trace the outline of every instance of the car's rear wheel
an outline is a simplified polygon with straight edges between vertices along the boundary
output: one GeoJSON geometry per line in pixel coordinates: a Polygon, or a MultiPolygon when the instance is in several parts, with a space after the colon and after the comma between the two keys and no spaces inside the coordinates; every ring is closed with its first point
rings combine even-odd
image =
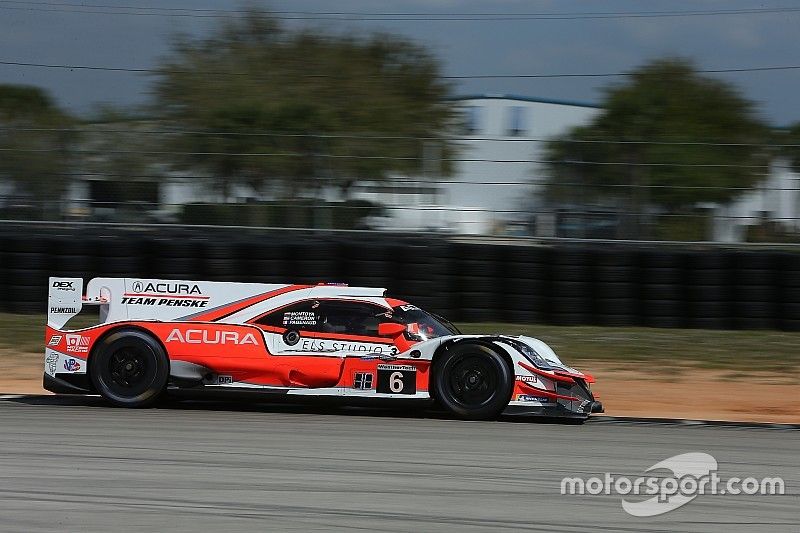
{"type": "Polygon", "coordinates": [[[156,402],[163,395],[169,375],[169,362],[166,354],[159,342],[147,333],[137,330],[124,330],[113,333],[103,340],[92,356],[89,369],[92,380],[98,392],[107,400],[116,405],[127,407],[147,407],[156,402]]]}
{"type": "Polygon", "coordinates": [[[465,344],[452,347],[436,361],[432,378],[431,393],[441,406],[460,418],[475,420],[495,419],[507,406],[513,392],[514,376],[505,359],[496,351],[484,345],[478,344],[465,344]]]}

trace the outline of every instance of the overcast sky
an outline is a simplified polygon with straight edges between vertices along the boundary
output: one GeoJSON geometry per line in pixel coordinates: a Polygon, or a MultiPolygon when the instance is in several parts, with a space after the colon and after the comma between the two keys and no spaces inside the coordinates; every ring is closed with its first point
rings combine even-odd
{"type": "MultiPolygon", "coordinates": [[[[800,12],[713,16],[566,20],[402,21],[330,21],[294,22],[341,33],[387,31],[408,36],[429,47],[441,60],[447,75],[585,73],[626,71],[648,60],[669,54],[693,58],[701,69],[800,65],[800,12]]],[[[225,0],[62,0],[19,2],[0,0],[0,61],[152,68],[168,50],[170,34],[180,31],[201,35],[217,22],[214,18],[87,13],[74,11],[109,11],[104,8],[54,8],[53,3],[120,6],[147,5],[163,8],[190,8],[239,9],[243,3],[225,0]]],[[[295,10],[317,11],[475,13],[580,13],[593,12],[754,9],[799,6],[798,1],[720,0],[621,1],[533,0],[399,0],[273,1],[261,4],[276,11],[295,10]]],[[[0,65],[0,83],[23,83],[46,87],[61,105],[78,112],[86,112],[99,103],[138,105],[148,101],[151,76],[119,72],[72,71],[0,65]]],[[[721,74],[717,75],[736,84],[745,96],[757,102],[764,116],[779,127],[800,120],[800,70],[783,71],[721,74]]],[[[460,82],[455,89],[459,94],[502,93],[599,103],[610,78],[564,78],[560,79],[485,79],[460,82]]]]}

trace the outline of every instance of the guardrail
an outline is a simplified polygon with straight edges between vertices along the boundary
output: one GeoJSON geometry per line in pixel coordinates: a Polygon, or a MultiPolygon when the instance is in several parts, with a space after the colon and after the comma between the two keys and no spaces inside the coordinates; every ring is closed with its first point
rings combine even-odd
{"type": "Polygon", "coordinates": [[[25,232],[7,224],[0,235],[0,311],[28,313],[45,312],[48,275],[84,277],[116,276],[288,283],[345,282],[354,285],[387,287],[391,295],[411,301],[457,321],[472,321],[588,325],[709,328],[720,329],[778,329],[800,332],[800,252],[777,249],[742,250],[717,248],[661,247],[631,243],[555,243],[533,244],[506,239],[501,245],[483,241],[375,233],[261,231],[257,232],[140,227],[131,232],[118,227],[29,226],[25,232]]]}

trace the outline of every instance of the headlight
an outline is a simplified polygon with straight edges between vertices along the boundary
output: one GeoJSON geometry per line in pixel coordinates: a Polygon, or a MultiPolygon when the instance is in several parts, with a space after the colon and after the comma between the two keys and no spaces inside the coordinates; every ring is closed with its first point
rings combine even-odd
{"type": "Polygon", "coordinates": [[[543,369],[550,369],[550,366],[545,359],[541,356],[532,348],[524,343],[520,342],[515,344],[515,346],[520,353],[533,364],[537,367],[543,369]]]}

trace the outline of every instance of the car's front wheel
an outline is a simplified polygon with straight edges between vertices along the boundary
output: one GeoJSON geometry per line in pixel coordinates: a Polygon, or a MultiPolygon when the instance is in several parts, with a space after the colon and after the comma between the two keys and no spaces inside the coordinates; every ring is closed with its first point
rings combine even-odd
{"type": "Polygon", "coordinates": [[[153,404],[161,397],[165,389],[169,375],[169,362],[166,354],[160,343],[147,333],[137,330],[123,330],[114,333],[103,339],[93,355],[89,367],[92,380],[98,392],[107,400],[116,405],[127,407],[145,407],[153,404]]]}
{"type": "Polygon", "coordinates": [[[496,351],[484,345],[467,343],[453,346],[436,361],[432,377],[431,392],[441,406],[460,418],[474,420],[494,419],[503,411],[510,401],[514,384],[514,376],[505,359],[496,351]]]}

